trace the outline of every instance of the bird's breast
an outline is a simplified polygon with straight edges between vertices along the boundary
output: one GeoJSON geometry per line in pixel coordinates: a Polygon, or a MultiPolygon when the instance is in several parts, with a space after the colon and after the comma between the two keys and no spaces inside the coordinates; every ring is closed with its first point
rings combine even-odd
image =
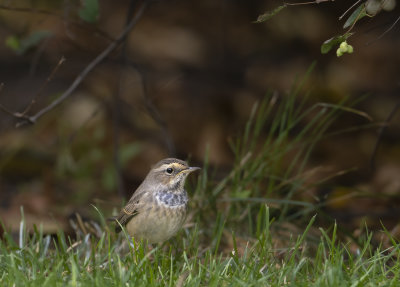
{"type": "Polygon", "coordinates": [[[170,207],[181,207],[186,205],[188,201],[188,197],[186,192],[184,189],[183,191],[178,193],[174,192],[158,192],[155,194],[155,198],[158,204],[164,205],[170,207]]]}
{"type": "Polygon", "coordinates": [[[177,205],[168,207],[162,204],[153,204],[144,209],[129,221],[126,226],[128,233],[136,239],[145,239],[149,241],[149,243],[160,243],[175,235],[182,226],[185,220],[186,214],[186,205],[177,205]]]}

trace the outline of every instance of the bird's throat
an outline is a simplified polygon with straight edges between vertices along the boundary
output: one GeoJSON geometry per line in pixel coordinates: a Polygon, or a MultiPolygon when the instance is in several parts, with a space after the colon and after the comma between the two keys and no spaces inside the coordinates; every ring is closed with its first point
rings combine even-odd
{"type": "Polygon", "coordinates": [[[155,196],[157,201],[161,204],[163,204],[170,207],[175,207],[182,206],[186,205],[188,201],[188,197],[186,192],[184,189],[183,191],[178,193],[165,191],[166,192],[157,192],[155,196]]]}

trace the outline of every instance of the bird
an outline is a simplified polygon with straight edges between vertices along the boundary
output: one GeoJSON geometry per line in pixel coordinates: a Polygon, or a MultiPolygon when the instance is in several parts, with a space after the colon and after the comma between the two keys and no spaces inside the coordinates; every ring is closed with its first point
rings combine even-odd
{"type": "Polygon", "coordinates": [[[187,206],[189,198],[184,186],[187,176],[194,171],[199,170],[199,167],[190,167],[185,161],[174,158],[167,158],[160,161],[154,165],[138,188],[137,188],[128,202],[121,210],[119,214],[115,219],[117,222],[115,229],[116,233],[121,232],[123,226],[126,231],[135,241],[140,240],[146,240],[149,244],[161,243],[169,239],[177,233],[181,228],[186,218],[187,206]]]}

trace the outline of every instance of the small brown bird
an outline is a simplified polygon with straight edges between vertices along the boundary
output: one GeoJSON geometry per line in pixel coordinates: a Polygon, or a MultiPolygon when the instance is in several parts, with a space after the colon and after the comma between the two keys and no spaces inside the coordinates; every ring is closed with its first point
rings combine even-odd
{"type": "Polygon", "coordinates": [[[173,158],[168,158],[160,161],[152,168],[142,183],[136,190],[127,204],[121,211],[119,215],[116,219],[119,223],[116,227],[116,233],[121,232],[121,226],[125,226],[128,234],[136,240],[146,240],[150,243],[160,243],[172,237],[182,226],[186,217],[186,213],[188,200],[188,195],[184,188],[185,180],[190,173],[201,168],[195,167],[189,167],[187,163],[181,160],[173,158]]]}

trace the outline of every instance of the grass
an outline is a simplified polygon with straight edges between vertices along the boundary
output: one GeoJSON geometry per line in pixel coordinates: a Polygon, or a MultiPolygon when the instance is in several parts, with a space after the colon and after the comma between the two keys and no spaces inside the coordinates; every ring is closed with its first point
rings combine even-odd
{"type": "Polygon", "coordinates": [[[129,239],[125,234],[117,235],[111,231],[100,210],[94,208],[99,219],[93,233],[77,229],[73,239],[60,232],[55,236],[45,235],[40,227],[33,230],[26,230],[23,215],[17,239],[5,232],[0,242],[0,286],[269,286],[399,286],[400,266],[400,244],[384,227],[382,233],[388,239],[389,244],[373,243],[373,234],[366,229],[357,239],[346,237],[335,223],[326,223],[326,217],[320,209],[325,203],[308,198],[307,191],[324,181],[310,182],[308,177],[313,168],[309,162],[310,155],[318,142],[325,137],[331,124],[343,112],[362,113],[344,105],[318,104],[306,109],[306,96],[298,97],[305,81],[301,81],[284,99],[271,94],[255,106],[242,134],[229,142],[236,159],[230,173],[219,179],[209,167],[207,155],[196,185],[188,184],[191,196],[188,224],[177,236],[162,245],[150,247],[142,242],[136,246],[128,245],[129,239]],[[317,228],[320,224],[328,228],[317,228]]]}
{"type": "MultiPolygon", "coordinates": [[[[372,233],[368,234],[360,249],[353,253],[347,245],[338,242],[335,225],[329,236],[327,231],[320,229],[320,237],[313,253],[307,241],[308,233],[314,224],[314,216],[301,235],[293,239],[283,251],[275,249],[270,231],[273,223],[269,217],[269,209],[263,207],[257,219],[258,223],[263,225],[257,238],[247,241],[245,245],[239,247],[239,241],[233,232],[229,233],[233,242],[231,251],[222,251],[219,245],[205,247],[198,243],[199,229],[193,228],[185,235],[183,231],[176,240],[150,249],[144,244],[140,244],[135,248],[131,247],[121,251],[121,247],[127,240],[124,235],[118,237],[106,230],[97,238],[88,234],[73,244],[61,233],[54,237],[47,235],[36,229],[28,239],[22,226],[20,236],[21,240],[17,244],[8,234],[0,243],[0,278],[1,286],[281,286],[285,285],[298,286],[398,286],[400,270],[400,245],[392,238],[392,247],[385,249],[371,245],[372,233]]],[[[222,223],[216,231],[215,241],[220,241],[224,233],[224,227],[222,223]]]]}

